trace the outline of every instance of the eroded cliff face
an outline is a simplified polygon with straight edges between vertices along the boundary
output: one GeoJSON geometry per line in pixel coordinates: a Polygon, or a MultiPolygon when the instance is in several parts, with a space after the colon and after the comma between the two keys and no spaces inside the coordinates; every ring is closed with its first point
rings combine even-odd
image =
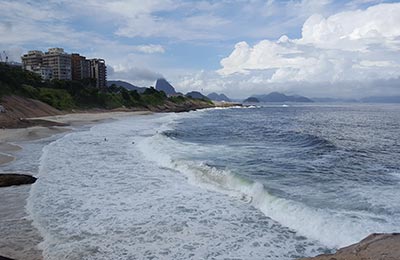
{"type": "Polygon", "coordinates": [[[400,233],[394,233],[390,234],[372,234],[367,237],[358,243],[352,245],[338,250],[335,254],[326,254],[314,257],[308,258],[303,258],[298,260],[400,260],[400,233]]]}

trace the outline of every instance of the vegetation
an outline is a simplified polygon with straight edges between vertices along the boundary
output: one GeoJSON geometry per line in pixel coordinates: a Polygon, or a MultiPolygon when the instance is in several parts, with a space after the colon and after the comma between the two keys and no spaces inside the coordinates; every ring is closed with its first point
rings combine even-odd
{"type": "Polygon", "coordinates": [[[61,80],[43,81],[40,76],[32,72],[26,71],[18,67],[11,66],[0,63],[0,97],[4,95],[17,95],[40,100],[60,110],[82,109],[97,108],[112,109],[121,107],[132,108],[151,108],[164,105],[170,103],[181,105],[187,102],[193,102],[193,100],[183,96],[169,97],[162,91],[158,91],[152,87],[146,89],[143,93],[139,93],[135,90],[131,91],[119,86],[113,85],[104,89],[95,88],[95,80],[91,79],[87,79],[79,81],[65,81],[61,80]]]}

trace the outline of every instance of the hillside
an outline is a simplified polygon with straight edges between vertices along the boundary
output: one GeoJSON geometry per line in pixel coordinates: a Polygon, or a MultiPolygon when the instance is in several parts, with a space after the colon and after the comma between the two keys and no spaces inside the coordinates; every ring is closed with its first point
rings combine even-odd
{"type": "Polygon", "coordinates": [[[223,93],[219,94],[214,92],[211,93],[206,96],[211,100],[216,101],[222,101],[229,102],[231,101],[230,98],[229,98],[224,94],[223,93]]]}
{"type": "Polygon", "coordinates": [[[137,93],[142,93],[147,89],[144,87],[139,87],[129,83],[129,82],[124,81],[120,80],[115,80],[111,81],[107,81],[107,86],[110,87],[113,85],[115,85],[117,87],[123,87],[128,90],[135,90],[139,92],[137,93]]]}
{"type": "Polygon", "coordinates": [[[0,127],[11,128],[15,128],[31,126],[36,125],[44,125],[48,126],[50,124],[48,122],[40,121],[26,120],[22,118],[26,118],[48,116],[58,115],[62,114],[62,112],[40,101],[22,97],[14,96],[6,96],[1,99],[0,104],[4,107],[5,111],[0,114],[0,127]]]}
{"type": "Polygon", "coordinates": [[[172,111],[176,112],[193,110],[195,109],[216,106],[208,100],[195,100],[189,97],[179,96],[174,96],[168,97],[164,91],[159,91],[152,87],[146,88],[141,94],[136,90],[129,90],[121,86],[113,85],[107,88],[100,89],[95,87],[95,82],[90,79],[78,81],[64,81],[60,80],[44,81],[38,75],[21,69],[22,68],[0,64],[0,93],[1,105],[5,107],[7,113],[2,113],[1,118],[0,127],[22,127],[26,126],[27,121],[21,122],[20,118],[39,116],[52,115],[70,112],[77,110],[83,111],[97,109],[108,110],[112,109],[139,110],[161,111],[166,112],[172,111]]]}
{"type": "Polygon", "coordinates": [[[193,91],[189,92],[184,96],[194,99],[208,100],[210,99],[201,93],[197,91],[193,91]]]}

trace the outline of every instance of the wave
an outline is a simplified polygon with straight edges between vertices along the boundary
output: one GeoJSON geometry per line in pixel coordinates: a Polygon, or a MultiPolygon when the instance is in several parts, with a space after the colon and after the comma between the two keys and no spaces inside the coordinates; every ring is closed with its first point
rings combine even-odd
{"type": "MultiPolygon", "coordinates": [[[[355,243],[372,232],[393,231],[394,227],[390,225],[380,216],[365,212],[354,212],[342,210],[314,208],[305,204],[272,195],[262,184],[245,178],[226,169],[219,169],[210,166],[203,162],[198,162],[184,159],[187,154],[194,155],[201,150],[205,151],[209,150],[212,155],[212,150],[219,151],[226,148],[219,146],[200,146],[196,144],[180,142],[174,139],[169,138],[168,134],[159,133],[141,141],[137,144],[139,149],[147,159],[155,162],[162,167],[169,168],[184,174],[187,178],[189,183],[212,191],[216,191],[234,197],[259,209],[267,216],[307,237],[319,241],[330,248],[336,248],[355,243]]],[[[332,146],[328,141],[309,135],[304,135],[302,140],[298,142],[308,146],[322,145],[327,146],[332,146]]]]}
{"type": "Polygon", "coordinates": [[[305,148],[316,148],[332,150],[337,149],[336,145],[327,139],[323,138],[323,137],[307,133],[300,132],[294,131],[287,131],[285,132],[276,134],[277,140],[293,145],[305,148]]]}

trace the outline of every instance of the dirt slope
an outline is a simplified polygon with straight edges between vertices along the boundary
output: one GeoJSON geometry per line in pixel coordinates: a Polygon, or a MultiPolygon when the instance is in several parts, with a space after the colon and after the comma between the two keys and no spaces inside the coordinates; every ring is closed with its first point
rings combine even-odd
{"type": "Polygon", "coordinates": [[[0,105],[5,108],[5,112],[0,112],[0,127],[5,128],[14,128],[27,127],[33,125],[37,125],[39,122],[34,122],[27,120],[22,120],[25,118],[37,117],[57,115],[63,114],[62,112],[40,101],[22,97],[16,96],[6,96],[1,98],[0,105]]]}

